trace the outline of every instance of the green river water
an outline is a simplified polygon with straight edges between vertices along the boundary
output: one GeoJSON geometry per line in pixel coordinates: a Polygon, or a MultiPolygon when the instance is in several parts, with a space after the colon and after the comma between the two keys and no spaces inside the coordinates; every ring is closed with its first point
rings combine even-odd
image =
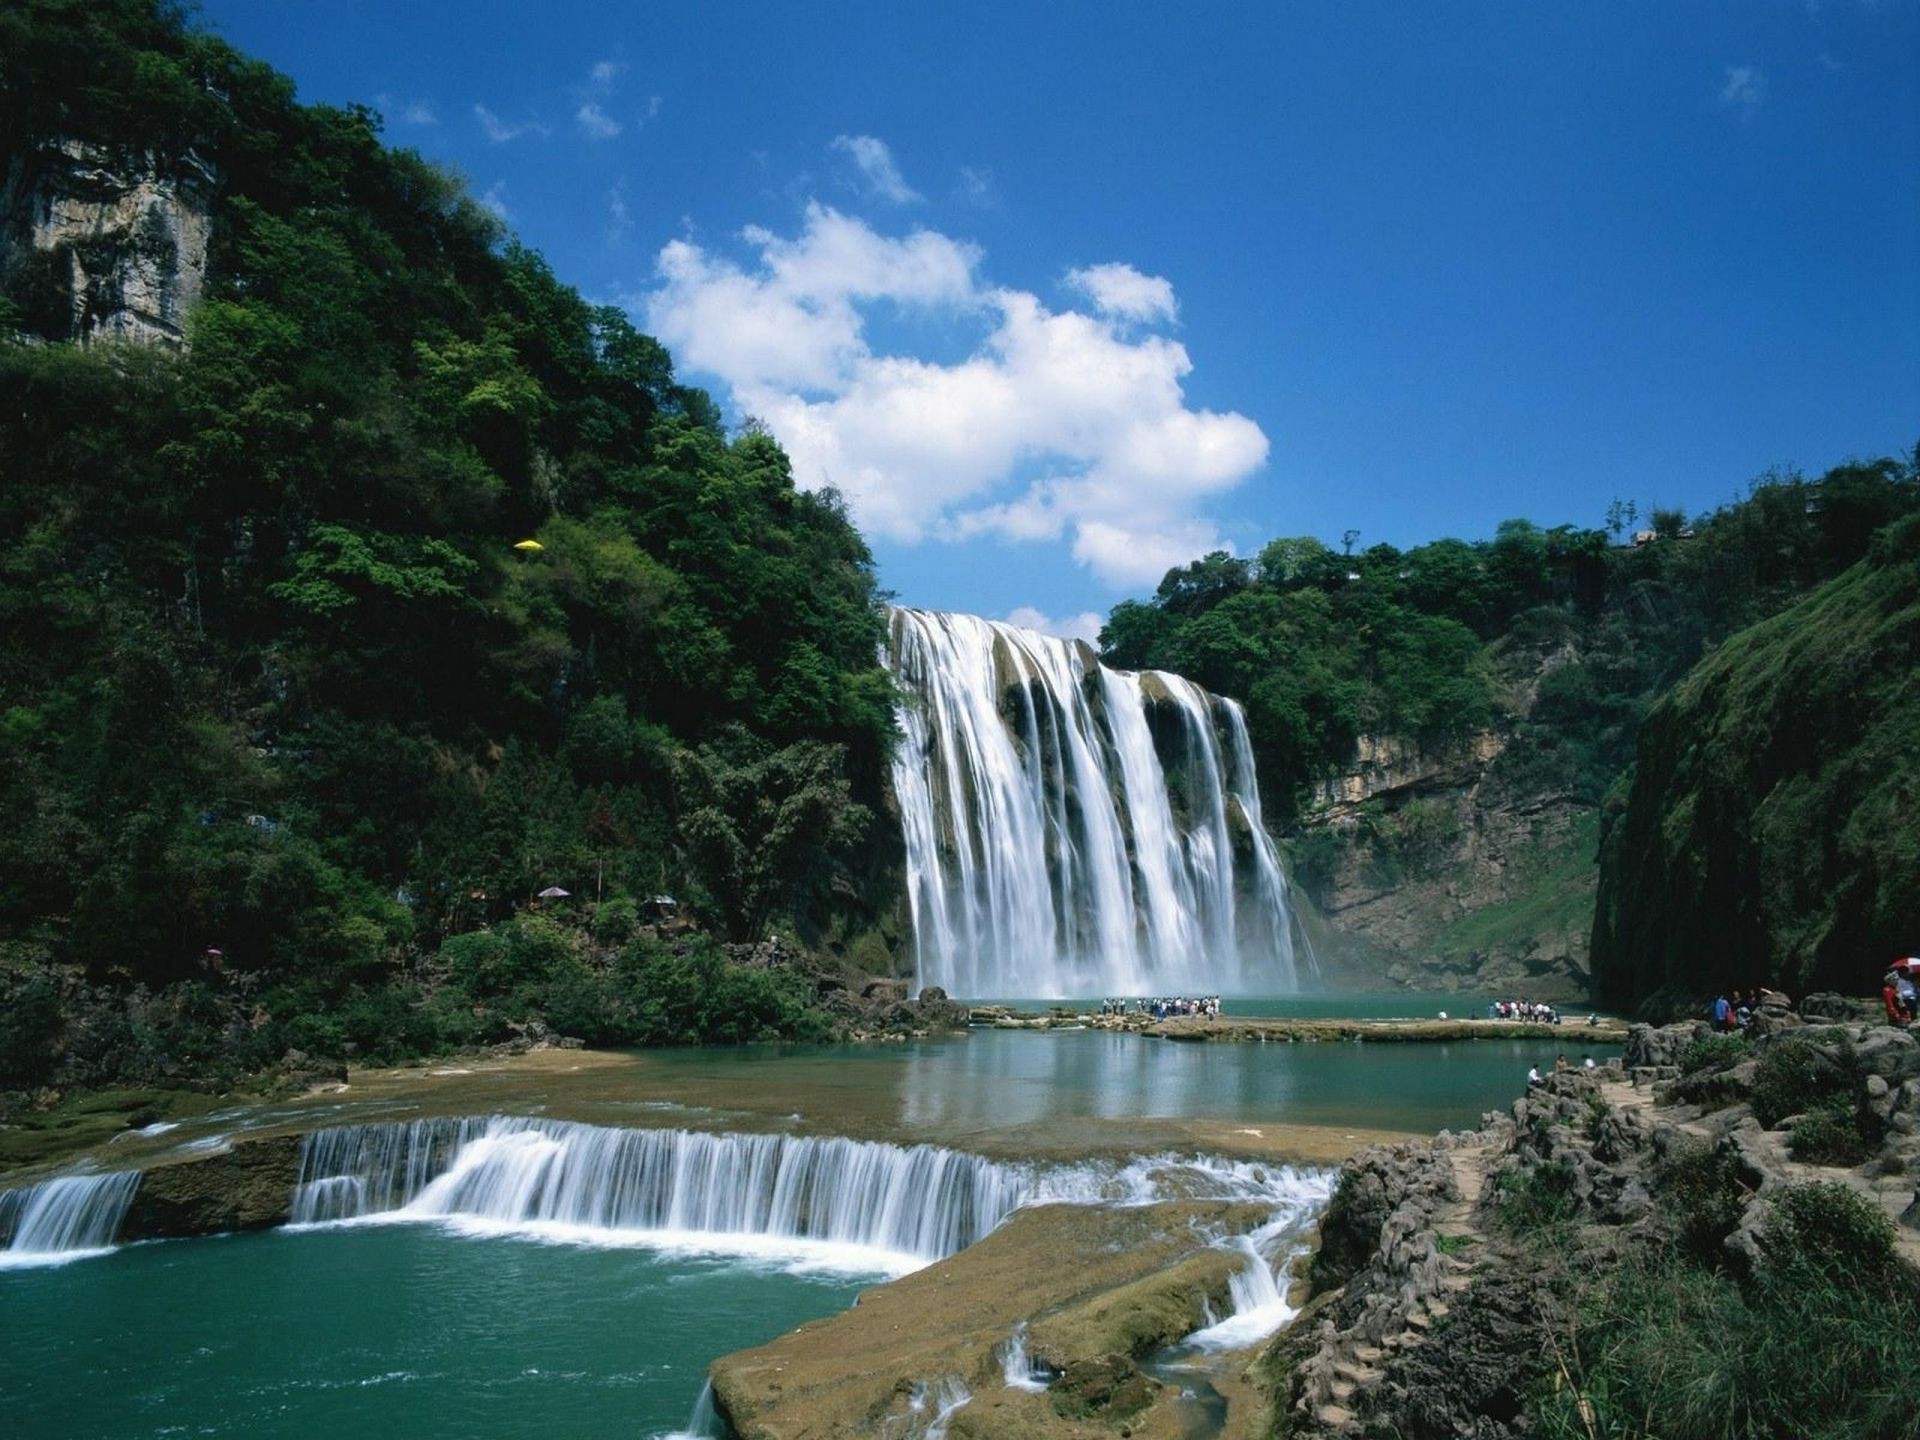
{"type": "MultiPolygon", "coordinates": [[[[0,1270],[0,1413],[8,1436],[656,1436],[684,1425],[713,1358],[842,1309],[878,1274],[801,1273],[766,1258],[705,1258],[655,1249],[461,1236],[432,1225],[372,1225],[133,1246],[54,1268],[0,1270]]],[[[655,1053],[538,1072],[457,1065],[368,1084],[299,1112],[302,1127],[439,1112],[536,1114],[647,1127],[844,1134],[1041,1160],[1151,1148],[1196,1149],[1199,1124],[1251,1135],[1304,1126],[1421,1132],[1468,1126],[1521,1091],[1527,1065],[1582,1053],[1576,1025],[1564,1041],[1436,1044],[1176,1044],[1102,1032],[975,1032],[965,1037],[882,1047],[760,1048],[655,1053]]],[[[286,1119],[290,1111],[215,1116],[229,1133],[286,1119]]],[[[203,1137],[204,1125],[164,1139],[203,1137]]]]}

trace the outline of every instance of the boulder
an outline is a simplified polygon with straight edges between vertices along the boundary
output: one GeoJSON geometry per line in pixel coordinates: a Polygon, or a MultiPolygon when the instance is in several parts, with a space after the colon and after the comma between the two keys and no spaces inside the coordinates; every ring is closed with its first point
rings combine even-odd
{"type": "Polygon", "coordinates": [[[1634,1024],[1629,1027],[1624,1062],[1629,1071],[1677,1066],[1682,1054],[1696,1037],[1710,1033],[1709,1027],[1701,1020],[1656,1027],[1646,1024],[1634,1024]]]}

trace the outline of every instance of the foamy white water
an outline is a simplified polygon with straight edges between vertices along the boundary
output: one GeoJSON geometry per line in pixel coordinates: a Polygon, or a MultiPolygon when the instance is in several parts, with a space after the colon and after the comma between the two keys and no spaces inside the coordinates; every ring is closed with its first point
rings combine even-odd
{"type": "Polygon", "coordinates": [[[1284,992],[1298,979],[1288,889],[1272,841],[1263,828],[1251,748],[1240,708],[1173,674],[1121,672],[1099,664],[1091,647],[968,615],[894,609],[888,658],[907,695],[891,775],[900,810],[919,980],[965,996],[1284,992]]]}
{"type": "Polygon", "coordinates": [[[0,1234],[7,1237],[6,1247],[0,1251],[0,1269],[63,1264],[110,1253],[140,1180],[137,1170],[57,1176],[30,1186],[0,1192],[0,1234]]]}
{"type": "Polygon", "coordinates": [[[975,1243],[1021,1205],[1049,1203],[1144,1203],[1171,1198],[1250,1198],[1286,1212],[1326,1190],[1321,1172],[1200,1157],[1156,1156],[1127,1163],[1037,1167],[1006,1164],[936,1146],[902,1146],[844,1139],[611,1128],[523,1117],[487,1117],[373,1124],[314,1132],[305,1138],[291,1216],[295,1224],[433,1223],[460,1234],[597,1246],[634,1246],[681,1254],[725,1257],[795,1269],[899,1275],[975,1243]]]}

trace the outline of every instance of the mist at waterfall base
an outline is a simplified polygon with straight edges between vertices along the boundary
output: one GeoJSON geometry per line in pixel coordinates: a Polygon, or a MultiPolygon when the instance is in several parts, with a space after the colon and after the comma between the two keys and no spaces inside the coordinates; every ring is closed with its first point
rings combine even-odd
{"type": "Polygon", "coordinates": [[[890,778],[900,812],[917,979],[962,997],[1284,993],[1297,988],[1306,955],[1298,956],[1285,876],[1264,825],[1249,735],[1240,706],[1173,674],[1121,672],[1099,664],[1090,647],[970,615],[894,609],[888,660],[904,694],[890,778]]]}

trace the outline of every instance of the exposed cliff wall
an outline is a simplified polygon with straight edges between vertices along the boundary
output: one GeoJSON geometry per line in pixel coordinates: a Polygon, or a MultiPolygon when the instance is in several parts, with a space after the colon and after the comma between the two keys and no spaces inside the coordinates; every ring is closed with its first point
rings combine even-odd
{"type": "Polygon", "coordinates": [[[61,139],[35,146],[12,158],[0,183],[0,284],[18,307],[25,330],[49,341],[122,339],[145,343],[181,344],[188,312],[203,294],[212,228],[212,200],[217,181],[211,168],[191,153],[177,157],[119,152],[77,140],[61,139]]]}
{"type": "Polygon", "coordinates": [[[1387,980],[1421,989],[1511,991],[1542,999],[1571,999],[1587,994],[1587,956],[1594,878],[1595,808],[1558,773],[1532,764],[1537,744],[1524,730],[1542,674],[1568,661],[1569,652],[1559,649],[1508,658],[1510,720],[1446,746],[1424,747],[1404,736],[1362,736],[1352,766],[1317,785],[1294,850],[1297,877],[1328,923],[1321,959],[1357,981],[1387,980]]]}
{"type": "Polygon", "coordinates": [[[1761,981],[1796,994],[1816,987],[1855,991],[1874,986],[1888,957],[1920,948],[1920,835],[1913,818],[1920,810],[1920,519],[1910,517],[1879,533],[1866,560],[1790,609],[1731,638],[1652,712],[1641,733],[1634,777],[1624,811],[1608,819],[1593,942],[1595,979],[1602,995],[1619,1000],[1686,996],[1761,981]]]}

